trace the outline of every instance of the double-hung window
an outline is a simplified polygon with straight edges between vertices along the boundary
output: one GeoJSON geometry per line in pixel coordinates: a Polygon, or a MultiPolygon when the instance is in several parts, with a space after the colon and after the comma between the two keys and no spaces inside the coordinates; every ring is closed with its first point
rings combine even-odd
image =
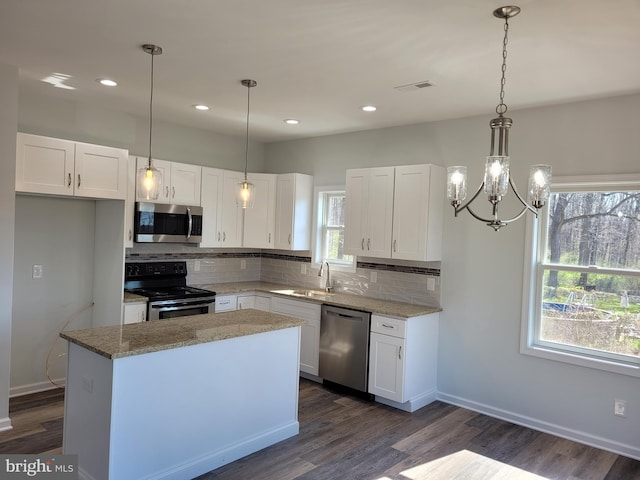
{"type": "Polygon", "coordinates": [[[319,264],[327,260],[333,267],[350,271],[354,269],[354,256],[344,254],[345,212],[345,201],[346,195],[344,187],[317,187],[316,192],[316,200],[315,205],[316,209],[315,236],[313,259],[315,264],[319,264]]]}
{"type": "Polygon", "coordinates": [[[640,377],[640,182],[618,177],[605,179],[580,178],[572,179],[555,179],[547,206],[542,210],[537,225],[531,221],[528,230],[530,259],[525,266],[525,287],[521,351],[525,353],[640,377]]]}

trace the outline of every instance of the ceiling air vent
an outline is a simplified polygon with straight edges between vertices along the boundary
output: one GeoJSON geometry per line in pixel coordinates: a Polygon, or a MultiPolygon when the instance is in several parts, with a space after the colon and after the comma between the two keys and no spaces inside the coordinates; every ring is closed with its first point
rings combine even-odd
{"type": "Polygon", "coordinates": [[[394,87],[395,90],[405,93],[417,91],[425,88],[434,86],[434,83],[427,80],[425,81],[417,82],[417,83],[394,87]]]}

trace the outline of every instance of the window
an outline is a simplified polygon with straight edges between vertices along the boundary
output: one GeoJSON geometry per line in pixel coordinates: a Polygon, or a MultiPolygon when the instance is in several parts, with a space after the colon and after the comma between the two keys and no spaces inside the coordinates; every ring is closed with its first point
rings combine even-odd
{"type": "Polygon", "coordinates": [[[640,376],[640,240],[640,182],[618,179],[594,181],[561,179],[554,181],[549,202],[541,213],[537,229],[531,221],[531,259],[525,280],[525,298],[529,297],[524,310],[522,352],[531,354],[632,375],[640,376]]]}
{"type": "Polygon", "coordinates": [[[316,216],[313,259],[316,266],[326,260],[339,270],[353,271],[355,267],[355,260],[353,256],[344,254],[344,245],[345,191],[344,187],[317,187],[316,192],[316,216]]]}

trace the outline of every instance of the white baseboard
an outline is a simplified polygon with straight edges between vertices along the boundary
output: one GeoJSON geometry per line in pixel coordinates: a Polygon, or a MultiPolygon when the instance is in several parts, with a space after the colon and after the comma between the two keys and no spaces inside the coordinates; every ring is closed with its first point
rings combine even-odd
{"type": "Polygon", "coordinates": [[[568,428],[498,408],[445,393],[439,392],[437,396],[438,400],[484,414],[496,418],[533,429],[604,450],[635,459],[640,461],[640,447],[621,443],[602,437],[597,436],[584,432],[568,428]]]}
{"type": "Polygon", "coordinates": [[[11,419],[8,417],[4,417],[6,418],[0,418],[0,432],[5,431],[11,430],[13,428],[11,423],[11,419]]]}
{"type": "MultiPolygon", "coordinates": [[[[10,392],[9,397],[14,397],[45,391],[54,389],[59,387],[54,385],[48,381],[44,381],[10,388],[10,392]]],[[[64,377],[57,379],[52,380],[59,385],[65,386],[66,379],[64,377]]]]}
{"type": "Polygon", "coordinates": [[[384,397],[375,396],[375,401],[407,412],[413,412],[429,404],[438,399],[437,393],[434,389],[433,391],[423,393],[423,394],[406,402],[402,403],[383,398],[384,397]]]}

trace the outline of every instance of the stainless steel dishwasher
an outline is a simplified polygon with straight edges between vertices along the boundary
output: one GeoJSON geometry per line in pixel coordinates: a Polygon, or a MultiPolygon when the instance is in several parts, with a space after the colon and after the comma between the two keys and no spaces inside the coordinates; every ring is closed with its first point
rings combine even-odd
{"type": "Polygon", "coordinates": [[[326,305],[322,305],[321,313],[319,359],[319,376],[325,380],[349,387],[362,392],[366,392],[368,387],[368,365],[369,349],[370,313],[326,305]]]}

